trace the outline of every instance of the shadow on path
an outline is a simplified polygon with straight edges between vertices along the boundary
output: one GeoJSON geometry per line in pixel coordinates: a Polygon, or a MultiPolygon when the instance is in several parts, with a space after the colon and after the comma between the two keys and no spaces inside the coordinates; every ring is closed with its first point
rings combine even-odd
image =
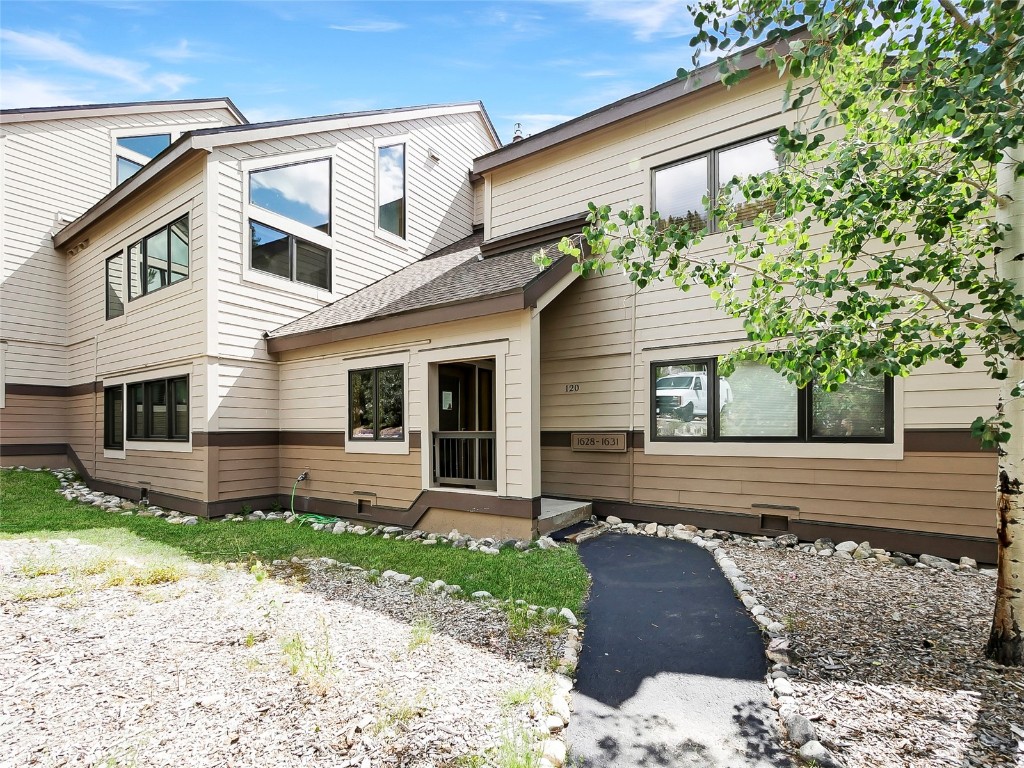
{"type": "Polygon", "coordinates": [[[666,539],[608,534],[580,545],[580,554],[593,579],[583,648],[578,665],[574,715],[567,734],[575,764],[598,767],[657,766],[699,767],[787,766],[791,764],[779,745],[767,688],[762,681],[767,670],[761,636],[709,553],[693,545],[666,539]]]}

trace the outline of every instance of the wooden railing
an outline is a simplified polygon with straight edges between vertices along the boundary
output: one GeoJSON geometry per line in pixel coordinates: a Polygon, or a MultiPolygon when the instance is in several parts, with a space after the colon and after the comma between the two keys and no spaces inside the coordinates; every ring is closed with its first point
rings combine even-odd
{"type": "Polygon", "coordinates": [[[435,484],[475,488],[482,490],[496,490],[496,471],[495,432],[454,431],[454,432],[433,432],[433,478],[435,484]]]}

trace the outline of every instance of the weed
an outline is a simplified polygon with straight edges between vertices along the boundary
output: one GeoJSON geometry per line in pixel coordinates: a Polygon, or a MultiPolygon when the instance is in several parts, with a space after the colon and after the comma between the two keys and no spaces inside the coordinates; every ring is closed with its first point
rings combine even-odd
{"type": "Polygon", "coordinates": [[[365,575],[367,581],[371,584],[375,585],[379,583],[380,579],[380,573],[376,569],[372,569],[367,571],[365,575]]]}
{"type": "Polygon", "coordinates": [[[550,679],[538,679],[525,688],[519,688],[508,691],[503,695],[502,706],[507,709],[511,709],[522,706],[532,701],[548,702],[554,694],[553,684],[550,679]]]}
{"type": "Polygon", "coordinates": [[[82,575],[89,576],[94,576],[99,575],[116,568],[119,564],[116,559],[109,557],[98,558],[88,562],[78,570],[82,575]]]}
{"type": "Polygon", "coordinates": [[[151,566],[140,572],[138,571],[131,574],[130,579],[131,586],[151,586],[161,584],[174,583],[180,581],[184,575],[183,570],[174,565],[166,564],[160,564],[151,566]]]}
{"type": "Polygon", "coordinates": [[[61,569],[60,565],[54,560],[41,560],[31,559],[18,566],[17,571],[27,578],[35,578],[48,575],[56,575],[60,573],[61,569]]]}
{"type": "Polygon", "coordinates": [[[302,677],[309,686],[324,695],[329,690],[334,674],[334,659],[330,647],[330,635],[325,621],[321,618],[321,634],[314,646],[307,644],[299,632],[282,642],[282,649],[287,666],[292,674],[302,677]]]}
{"type": "Polygon", "coordinates": [[[251,505],[247,504],[242,504],[240,510],[240,514],[244,515],[248,515],[252,513],[253,509],[251,505]]]}
{"type": "Polygon", "coordinates": [[[520,640],[524,638],[527,634],[531,624],[531,620],[525,607],[512,604],[507,605],[506,614],[508,621],[508,630],[510,635],[513,639],[520,640]]]}
{"type": "Polygon", "coordinates": [[[422,646],[429,644],[434,631],[434,627],[433,623],[429,617],[421,617],[416,619],[412,626],[410,635],[409,646],[409,651],[411,652],[422,646]]]}
{"type": "Polygon", "coordinates": [[[445,768],[486,768],[487,764],[487,760],[484,756],[477,754],[466,754],[457,757],[445,764],[445,768]]]}
{"type": "Polygon", "coordinates": [[[425,691],[420,690],[412,701],[406,701],[396,702],[388,697],[382,699],[380,712],[376,721],[371,729],[375,735],[390,729],[397,730],[404,729],[415,718],[423,714],[426,709],[423,703],[425,691]]]}
{"type": "Polygon", "coordinates": [[[511,728],[504,734],[495,751],[494,764],[498,768],[539,768],[540,758],[535,748],[535,737],[524,729],[520,728],[511,728]]]}
{"type": "Polygon", "coordinates": [[[34,600],[59,598],[71,595],[76,592],[76,587],[69,585],[56,585],[58,586],[40,587],[36,587],[23,590],[15,591],[12,596],[15,601],[20,602],[24,602],[34,600]]]}
{"type": "Polygon", "coordinates": [[[254,646],[256,642],[256,637],[254,632],[250,631],[247,634],[245,638],[244,643],[247,648],[250,648],[254,646]]]}
{"type": "Polygon", "coordinates": [[[252,564],[250,566],[249,571],[254,577],[257,583],[264,581],[268,575],[268,571],[258,559],[252,564]]]}

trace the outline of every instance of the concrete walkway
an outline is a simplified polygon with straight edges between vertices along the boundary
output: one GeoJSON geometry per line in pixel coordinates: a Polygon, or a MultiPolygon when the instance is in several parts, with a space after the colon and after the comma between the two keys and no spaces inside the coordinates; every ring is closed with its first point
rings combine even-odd
{"type": "Polygon", "coordinates": [[[792,765],[781,748],[765,682],[766,664],[761,636],[710,555],[699,547],[678,541],[608,533],[580,546],[581,557],[593,577],[583,648],[578,665],[573,717],[567,732],[571,764],[599,768],[668,767],[677,768],[774,768],[792,765]]]}

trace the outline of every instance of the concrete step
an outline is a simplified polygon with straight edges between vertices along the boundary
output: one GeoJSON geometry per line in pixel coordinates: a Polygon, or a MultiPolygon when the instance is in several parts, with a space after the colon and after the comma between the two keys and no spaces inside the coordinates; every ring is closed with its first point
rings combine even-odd
{"type": "Polygon", "coordinates": [[[592,503],[576,500],[572,500],[542,497],[541,514],[538,520],[538,531],[540,535],[546,535],[588,519],[592,516],[592,503]]]}

